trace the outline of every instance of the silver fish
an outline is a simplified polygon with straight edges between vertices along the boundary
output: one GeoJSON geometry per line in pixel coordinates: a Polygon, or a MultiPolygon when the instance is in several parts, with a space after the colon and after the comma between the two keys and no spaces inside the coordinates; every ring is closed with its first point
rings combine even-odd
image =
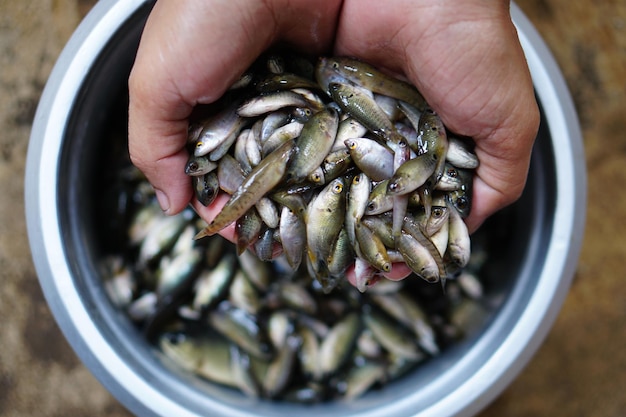
{"type": "Polygon", "coordinates": [[[354,138],[345,140],[345,145],[348,149],[353,160],[357,167],[367,174],[372,181],[381,181],[389,178],[394,174],[393,163],[394,155],[390,149],[369,138],[354,138]]]}
{"type": "Polygon", "coordinates": [[[287,177],[288,181],[297,182],[305,178],[321,165],[324,159],[329,152],[334,141],[338,125],[338,112],[334,109],[329,107],[324,110],[319,112],[314,115],[305,123],[299,136],[296,140],[296,149],[290,166],[287,172],[287,177]]]}
{"type": "Polygon", "coordinates": [[[340,107],[358,121],[375,135],[384,140],[389,140],[393,142],[398,142],[403,138],[396,130],[394,125],[374,99],[371,91],[355,85],[340,83],[330,83],[329,88],[331,96],[340,107]]]}
{"type": "Polygon", "coordinates": [[[302,218],[296,214],[293,210],[285,206],[281,211],[279,227],[280,238],[285,256],[292,269],[297,270],[301,262],[306,242],[306,226],[302,218]]]}
{"type": "Polygon", "coordinates": [[[331,329],[329,333],[321,343],[319,353],[319,365],[320,371],[323,376],[329,376],[336,372],[341,366],[348,359],[359,333],[360,323],[358,316],[354,311],[337,322],[331,329]]]}
{"type": "Polygon", "coordinates": [[[449,146],[445,159],[457,168],[474,169],[478,168],[479,164],[479,160],[474,152],[470,150],[468,145],[460,139],[455,137],[449,137],[449,146]]]}
{"type": "Polygon", "coordinates": [[[242,117],[247,118],[260,116],[271,112],[289,107],[306,107],[311,105],[302,95],[289,90],[284,91],[278,91],[259,96],[257,96],[247,100],[237,108],[237,114],[242,117]]]}
{"type": "Polygon", "coordinates": [[[209,160],[206,156],[199,156],[191,155],[188,160],[185,166],[185,174],[191,176],[199,176],[204,175],[212,171],[217,168],[217,163],[209,160]]]}
{"type": "Polygon", "coordinates": [[[206,155],[225,142],[232,142],[239,134],[248,122],[245,118],[239,116],[237,113],[238,102],[234,103],[215,114],[202,124],[203,126],[195,143],[194,156],[201,156],[206,155]]]}
{"type": "Polygon", "coordinates": [[[344,82],[348,81],[361,86],[375,93],[392,97],[407,102],[422,111],[428,107],[426,102],[423,97],[414,86],[398,79],[388,75],[371,65],[353,58],[347,57],[323,57],[318,60],[316,71],[316,78],[319,84],[325,89],[331,82],[344,82]]]}
{"type": "Polygon", "coordinates": [[[457,265],[462,268],[466,266],[469,260],[471,253],[471,243],[468,229],[461,216],[456,209],[450,209],[449,224],[449,237],[447,253],[451,260],[457,265]]]}
{"type": "Polygon", "coordinates": [[[342,227],[345,214],[345,200],[346,188],[342,178],[337,178],[323,188],[323,189],[311,202],[308,207],[307,214],[306,232],[307,240],[307,254],[313,270],[317,272],[314,276],[327,270],[326,262],[335,241],[342,227]]]}
{"type": "Polygon", "coordinates": [[[278,149],[264,159],[260,164],[255,167],[232,196],[223,208],[208,226],[196,235],[195,239],[199,239],[203,237],[212,235],[232,223],[255,204],[260,198],[266,194],[281,181],[294,148],[294,142],[287,142],[278,149]]]}

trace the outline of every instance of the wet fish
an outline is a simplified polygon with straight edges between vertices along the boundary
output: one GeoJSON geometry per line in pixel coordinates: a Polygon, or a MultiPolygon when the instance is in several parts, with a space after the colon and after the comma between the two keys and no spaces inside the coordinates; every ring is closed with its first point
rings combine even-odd
{"type": "Polygon", "coordinates": [[[305,123],[299,136],[296,140],[295,152],[289,168],[287,171],[287,180],[293,182],[300,181],[305,178],[321,165],[332,146],[336,134],[339,121],[337,111],[329,106],[324,110],[317,113],[313,116],[305,123]]]}
{"type": "Polygon", "coordinates": [[[195,143],[194,156],[204,156],[218,147],[223,143],[233,141],[239,134],[242,129],[248,122],[245,118],[239,116],[237,113],[238,102],[234,102],[226,107],[202,123],[202,128],[195,143]]]}
{"type": "Polygon", "coordinates": [[[369,64],[349,57],[323,57],[318,60],[316,71],[316,78],[319,84],[324,87],[333,82],[337,82],[343,80],[347,80],[368,89],[372,92],[392,97],[409,103],[421,111],[427,108],[428,106],[422,95],[418,92],[416,88],[410,84],[388,75],[369,64]]]}
{"type": "Polygon", "coordinates": [[[394,154],[389,148],[380,144],[374,140],[362,137],[364,138],[354,138],[345,140],[345,145],[350,152],[351,157],[357,167],[359,167],[373,181],[381,181],[390,178],[394,172],[393,164],[394,154]]]}
{"type": "Polygon", "coordinates": [[[371,92],[363,88],[351,84],[335,83],[330,83],[329,88],[331,96],[339,106],[375,135],[384,140],[389,140],[395,142],[399,142],[403,137],[396,130],[394,125],[374,99],[371,92]]]}
{"type": "Polygon", "coordinates": [[[346,188],[342,178],[337,178],[327,185],[324,188],[310,203],[308,207],[306,227],[307,245],[307,250],[308,258],[315,271],[322,274],[328,271],[326,261],[343,225],[345,213],[345,200],[346,188]]]}
{"type": "Polygon", "coordinates": [[[199,239],[203,237],[212,235],[232,223],[255,204],[260,198],[266,194],[281,181],[286,170],[288,162],[294,149],[294,142],[287,142],[278,149],[264,159],[260,164],[255,167],[211,223],[204,229],[196,235],[195,239],[199,239]]]}

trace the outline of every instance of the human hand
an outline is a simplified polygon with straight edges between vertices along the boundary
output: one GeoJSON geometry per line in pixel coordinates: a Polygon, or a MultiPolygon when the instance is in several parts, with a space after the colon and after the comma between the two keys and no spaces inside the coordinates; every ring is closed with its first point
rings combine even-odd
{"type": "MultiPolygon", "coordinates": [[[[470,230],[474,232],[489,215],[519,198],[525,184],[532,145],[537,130],[539,117],[528,69],[509,15],[508,1],[485,4],[479,1],[464,2],[462,7],[453,0],[437,2],[398,0],[386,3],[384,8],[372,0],[331,0],[320,2],[274,0],[254,3],[238,0],[211,3],[194,1],[178,2],[160,0],[156,5],[143,34],[136,62],[130,78],[129,147],[131,158],[155,187],[161,205],[169,215],[178,212],[190,202],[205,220],[211,220],[224,202],[224,196],[208,209],[193,199],[189,179],[182,170],[188,156],[185,149],[188,120],[194,105],[215,101],[254,60],[274,42],[283,41],[314,54],[332,51],[334,55],[355,56],[376,66],[406,76],[420,91],[453,132],[474,138],[481,164],[476,173],[472,212],[466,220],[470,230]]],[[[234,234],[232,226],[221,233],[232,241],[234,234]]],[[[402,270],[394,267],[394,272],[400,279],[402,270]]]]}
{"type": "MultiPolygon", "coordinates": [[[[327,0],[317,2],[277,0],[254,2],[243,0],[213,1],[176,0],[160,0],[155,5],[146,24],[129,81],[129,149],[131,160],[146,176],[155,189],[161,207],[166,214],[176,214],[190,203],[204,220],[211,220],[226,201],[223,195],[210,207],[203,207],[192,195],[191,183],[183,171],[188,155],[185,147],[187,138],[188,120],[195,105],[215,102],[258,56],[275,42],[283,40],[295,48],[303,48],[314,54],[320,54],[330,47],[336,27],[341,1],[327,0]]],[[[221,233],[232,240],[232,227],[221,233]]]]}
{"type": "Polygon", "coordinates": [[[437,2],[400,0],[385,3],[383,8],[374,0],[344,1],[336,37],[335,55],[356,56],[375,66],[405,75],[418,89],[442,119],[447,128],[460,135],[473,138],[476,144],[475,151],[480,161],[474,181],[472,209],[466,223],[471,233],[475,231],[488,216],[518,199],[525,185],[532,147],[539,126],[539,113],[528,68],[510,16],[508,1],[487,2],[472,0],[461,3],[451,0],[437,2]]]}

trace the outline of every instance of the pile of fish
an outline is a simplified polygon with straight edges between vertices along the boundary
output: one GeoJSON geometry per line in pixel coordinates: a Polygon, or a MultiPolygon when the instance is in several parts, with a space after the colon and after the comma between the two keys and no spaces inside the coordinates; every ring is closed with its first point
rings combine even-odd
{"type": "Polygon", "coordinates": [[[485,300],[479,273],[487,258],[479,240],[466,269],[448,281],[445,291],[413,276],[401,281],[382,280],[363,293],[347,283],[338,286],[327,295],[317,280],[311,278],[304,266],[294,271],[283,254],[270,262],[262,261],[249,250],[237,255],[236,245],[218,235],[199,240],[191,239],[202,229],[203,221],[190,209],[170,218],[162,213],[146,180],[137,182],[121,200],[130,203],[130,213],[123,213],[118,224],[127,234],[123,244],[114,246],[102,264],[105,290],[113,304],[127,315],[137,328],[160,352],[164,363],[212,382],[239,390],[249,396],[289,402],[311,403],[335,400],[349,401],[399,378],[481,328],[493,310],[485,300]]]}
{"type": "Polygon", "coordinates": [[[356,287],[363,292],[383,274],[390,274],[395,263],[404,263],[416,274],[428,282],[441,282],[467,265],[470,253],[470,238],[463,219],[471,209],[473,170],[479,165],[470,140],[451,135],[414,86],[390,76],[363,62],[344,57],[332,58],[323,57],[314,62],[300,56],[270,54],[259,59],[225,94],[190,125],[188,141],[191,155],[184,171],[192,177],[198,201],[209,206],[221,190],[230,195],[230,199],[215,218],[195,238],[209,237],[235,222],[238,254],[251,247],[260,259],[271,260],[279,246],[293,270],[303,263],[327,293],[345,279],[347,269],[353,266],[356,287]]]}
{"type": "Polygon", "coordinates": [[[451,136],[414,87],[388,76],[366,64],[349,58],[322,58],[315,62],[288,53],[263,55],[217,103],[198,108],[189,130],[190,159],[186,167],[200,203],[210,205],[220,190],[232,196],[208,227],[190,208],[175,216],[164,216],[147,181],[129,162],[115,173],[107,199],[118,215],[104,214],[109,220],[106,237],[114,238],[102,263],[105,290],[114,305],[121,309],[167,362],[212,382],[237,389],[253,397],[308,403],[333,400],[351,400],[400,377],[482,326],[492,310],[484,301],[480,270],[487,259],[479,241],[470,253],[469,237],[463,219],[470,211],[473,173],[478,164],[469,141],[451,136]],[[415,273],[402,281],[379,279],[401,261],[415,273]],[[216,233],[235,222],[236,240],[233,244],[216,233]],[[355,280],[351,286],[344,277],[353,272],[355,280]],[[430,283],[447,280],[445,288],[430,283]]]}

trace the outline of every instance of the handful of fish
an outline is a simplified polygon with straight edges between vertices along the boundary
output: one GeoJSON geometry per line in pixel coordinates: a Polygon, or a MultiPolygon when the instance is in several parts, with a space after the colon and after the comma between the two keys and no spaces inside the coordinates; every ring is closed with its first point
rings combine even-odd
{"type": "Polygon", "coordinates": [[[209,206],[220,190],[230,194],[228,202],[211,222],[194,237],[198,239],[211,236],[235,222],[238,254],[251,247],[261,260],[271,260],[275,245],[281,248],[290,266],[295,270],[303,263],[325,292],[329,292],[345,278],[347,268],[354,265],[356,287],[363,292],[384,274],[390,274],[394,263],[404,262],[418,276],[429,282],[441,282],[465,268],[470,256],[470,238],[463,219],[471,210],[473,170],[479,165],[470,140],[451,135],[414,86],[387,75],[366,63],[346,57],[320,57],[316,63],[300,56],[271,54],[260,58],[220,100],[205,110],[209,114],[190,124],[189,141],[190,156],[185,172],[192,177],[198,201],[209,206]]]}

